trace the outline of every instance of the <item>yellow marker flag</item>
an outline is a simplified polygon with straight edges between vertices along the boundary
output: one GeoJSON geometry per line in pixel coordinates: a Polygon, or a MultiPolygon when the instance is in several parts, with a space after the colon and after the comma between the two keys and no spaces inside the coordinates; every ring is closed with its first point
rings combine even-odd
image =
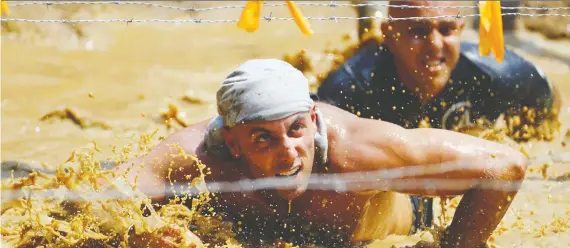
{"type": "Polygon", "coordinates": [[[4,15],[9,15],[10,13],[8,6],[6,2],[2,0],[1,3],[0,7],[1,11],[1,14],[4,15]]]}
{"type": "Polygon", "coordinates": [[[255,32],[259,27],[260,20],[263,1],[248,1],[242,13],[238,22],[238,28],[242,29],[248,32],[255,32]]]}
{"type": "Polygon", "coordinates": [[[492,52],[495,56],[497,62],[502,62],[504,57],[504,43],[502,19],[501,13],[500,2],[498,1],[480,1],[479,7],[480,17],[479,34],[480,38],[479,45],[479,52],[481,56],[488,56],[492,52]]]}
{"type": "Polygon", "coordinates": [[[294,20],[301,30],[303,34],[311,36],[313,33],[308,22],[304,19],[303,15],[293,1],[286,1],[289,10],[294,20]]]}
{"type": "MultiPolygon", "coordinates": [[[[242,29],[248,32],[255,32],[259,28],[260,24],[261,12],[263,4],[263,1],[248,1],[241,15],[237,24],[238,28],[242,29]]],[[[288,9],[292,16],[294,20],[301,30],[303,34],[308,35],[312,35],[313,31],[312,31],[308,22],[304,19],[303,15],[300,10],[293,1],[286,1],[288,9]]]]}

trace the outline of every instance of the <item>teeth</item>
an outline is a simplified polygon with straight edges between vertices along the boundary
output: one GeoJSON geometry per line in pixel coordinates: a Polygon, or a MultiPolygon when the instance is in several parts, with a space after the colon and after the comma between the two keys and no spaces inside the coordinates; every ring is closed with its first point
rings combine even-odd
{"type": "Polygon", "coordinates": [[[296,174],[300,169],[300,167],[297,167],[296,169],[288,171],[288,172],[283,173],[279,173],[278,176],[290,176],[296,174]]]}
{"type": "Polygon", "coordinates": [[[426,64],[430,67],[435,67],[441,65],[442,62],[440,61],[436,61],[434,62],[430,62],[426,64]]]}
{"type": "Polygon", "coordinates": [[[441,65],[442,63],[443,65],[444,59],[438,59],[440,60],[435,60],[427,61],[425,62],[426,66],[426,68],[432,67],[436,67],[441,65]]]}

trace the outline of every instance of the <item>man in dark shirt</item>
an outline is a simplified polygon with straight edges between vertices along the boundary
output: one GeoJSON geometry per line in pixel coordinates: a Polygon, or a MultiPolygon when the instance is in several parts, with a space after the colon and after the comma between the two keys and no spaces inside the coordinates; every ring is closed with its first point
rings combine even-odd
{"type": "MultiPolygon", "coordinates": [[[[483,117],[491,121],[496,120],[503,112],[514,114],[524,106],[546,113],[543,118],[557,112],[559,107],[559,98],[553,86],[546,78],[541,70],[528,61],[506,48],[504,60],[500,63],[492,56],[479,56],[478,44],[460,41],[461,32],[464,26],[464,21],[457,18],[439,18],[419,20],[398,20],[382,23],[383,45],[372,39],[361,45],[358,51],[336,70],[330,73],[320,86],[317,93],[320,100],[336,106],[364,118],[381,119],[408,128],[416,128],[427,116],[431,127],[448,129],[457,124],[467,124],[483,117]]],[[[448,16],[457,16],[460,10],[455,2],[429,1],[391,1],[390,4],[404,6],[404,8],[389,7],[389,16],[394,18],[448,16]],[[419,6],[433,7],[438,6],[443,8],[413,8],[419,6]]],[[[433,219],[431,199],[426,198],[421,204],[426,211],[421,221],[429,227],[433,219]]],[[[539,117],[535,123],[540,124],[539,117]]]]}
{"type": "MultiPolygon", "coordinates": [[[[547,114],[559,107],[554,89],[539,68],[506,48],[504,60],[500,63],[492,56],[479,56],[478,44],[460,41],[461,32],[464,26],[464,21],[457,18],[435,18],[437,19],[393,20],[382,24],[382,32],[385,36],[383,44],[370,40],[361,46],[357,52],[323,81],[318,91],[319,99],[365,118],[381,119],[409,128],[417,127],[420,121],[427,117],[431,126],[438,128],[448,128],[463,121],[472,121],[484,117],[492,121],[502,114],[512,110],[516,111],[525,106],[547,114]]],[[[403,3],[392,1],[391,5],[399,5],[405,8],[391,7],[388,14],[394,18],[412,17],[457,16],[461,9],[453,8],[457,4],[453,2],[429,1],[407,1],[403,3]],[[413,8],[417,6],[438,6],[443,8],[413,8]]]]}

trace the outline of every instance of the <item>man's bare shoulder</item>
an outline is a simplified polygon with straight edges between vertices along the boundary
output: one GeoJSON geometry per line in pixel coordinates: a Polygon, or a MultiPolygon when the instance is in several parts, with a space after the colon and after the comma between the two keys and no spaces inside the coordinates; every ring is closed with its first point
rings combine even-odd
{"type": "Polygon", "coordinates": [[[198,155],[197,151],[203,142],[205,133],[209,122],[209,120],[204,120],[199,122],[178,131],[172,134],[166,139],[164,143],[168,145],[177,145],[183,148],[184,151],[190,155],[198,155]]]}
{"type": "Polygon", "coordinates": [[[184,180],[188,177],[192,178],[199,175],[196,162],[205,165],[210,173],[207,177],[207,181],[232,180],[227,175],[235,175],[235,161],[231,161],[214,155],[206,150],[204,143],[204,138],[208,128],[211,119],[207,119],[196,123],[172,134],[159,144],[149,155],[153,157],[164,157],[166,153],[175,163],[179,169],[173,171],[171,176],[178,180],[184,180]]]}
{"type": "Polygon", "coordinates": [[[356,117],[356,116],[351,113],[347,111],[327,103],[321,102],[317,102],[315,103],[319,110],[324,114],[325,118],[330,119],[350,119],[356,117]]]}
{"type": "Polygon", "coordinates": [[[405,130],[397,125],[379,120],[368,119],[359,117],[351,113],[337,107],[323,103],[318,103],[317,106],[321,111],[327,125],[328,141],[329,145],[328,150],[328,161],[329,171],[335,173],[358,171],[362,169],[359,161],[366,157],[369,157],[372,152],[395,143],[390,140],[394,138],[394,133],[398,133],[405,130]],[[379,140],[382,145],[378,146],[379,140]]]}
{"type": "Polygon", "coordinates": [[[317,106],[321,111],[327,124],[329,137],[329,141],[341,141],[338,139],[348,139],[347,134],[352,138],[357,138],[360,134],[365,133],[369,134],[374,133],[380,133],[387,130],[400,132],[405,130],[405,129],[395,124],[379,120],[362,118],[347,111],[326,103],[318,102],[317,106]]]}

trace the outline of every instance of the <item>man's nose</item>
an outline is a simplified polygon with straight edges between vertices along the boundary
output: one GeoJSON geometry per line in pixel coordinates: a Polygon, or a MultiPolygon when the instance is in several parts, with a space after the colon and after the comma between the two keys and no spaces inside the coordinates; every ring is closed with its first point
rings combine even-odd
{"type": "Polygon", "coordinates": [[[293,163],[296,158],[298,157],[298,153],[296,149],[296,144],[295,139],[293,139],[288,137],[283,139],[283,143],[282,158],[284,160],[287,162],[293,163]]]}
{"type": "Polygon", "coordinates": [[[437,30],[431,30],[433,31],[429,34],[428,39],[429,45],[428,45],[435,54],[439,53],[442,50],[443,46],[443,35],[437,30]]]}

